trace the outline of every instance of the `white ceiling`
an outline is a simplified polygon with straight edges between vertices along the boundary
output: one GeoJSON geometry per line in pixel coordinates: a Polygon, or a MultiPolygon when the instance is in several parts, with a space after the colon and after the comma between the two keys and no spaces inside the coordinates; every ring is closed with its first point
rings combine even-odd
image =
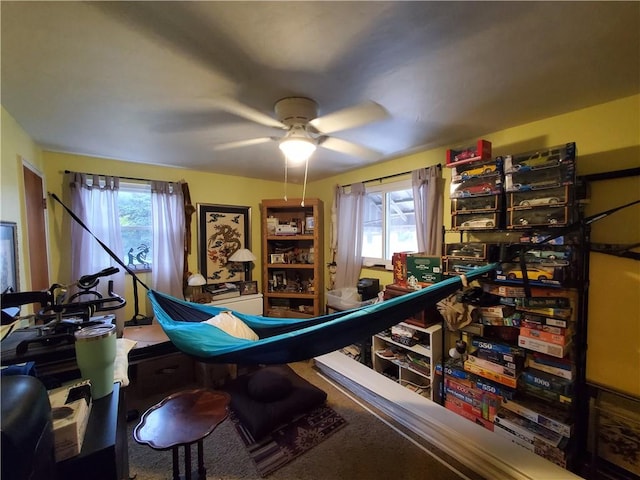
{"type": "MultiPolygon", "coordinates": [[[[216,108],[212,99],[227,96],[271,116],[276,100],[291,95],[311,97],[319,103],[319,116],[369,100],[380,103],[390,113],[386,120],[338,132],[332,135],[382,152],[379,161],[420,149],[459,144],[487,133],[640,92],[640,2],[152,2],[1,2],[1,103],[34,140],[45,149],[274,180],[283,178],[284,161],[275,141],[223,151],[214,150],[215,144],[274,135],[274,130],[216,108]]],[[[319,147],[309,165],[309,179],[316,180],[365,165],[366,161],[319,147]]],[[[303,169],[289,171],[300,182],[303,169]]]]}

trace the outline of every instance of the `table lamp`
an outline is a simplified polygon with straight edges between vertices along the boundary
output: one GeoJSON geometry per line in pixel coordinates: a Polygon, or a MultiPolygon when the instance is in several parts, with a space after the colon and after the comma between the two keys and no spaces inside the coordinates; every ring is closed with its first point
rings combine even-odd
{"type": "Polygon", "coordinates": [[[243,263],[244,265],[245,281],[251,281],[250,263],[256,260],[255,256],[250,250],[245,248],[240,248],[229,257],[229,261],[243,263]]]}
{"type": "Polygon", "coordinates": [[[192,299],[196,293],[202,293],[202,286],[206,284],[206,280],[203,275],[199,273],[195,273],[190,275],[187,279],[187,284],[190,288],[191,292],[192,299]]]}

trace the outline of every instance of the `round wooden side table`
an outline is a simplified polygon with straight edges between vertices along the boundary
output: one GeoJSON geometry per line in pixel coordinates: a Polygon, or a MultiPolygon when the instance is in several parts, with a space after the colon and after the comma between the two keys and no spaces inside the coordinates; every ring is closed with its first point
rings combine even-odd
{"type": "Polygon", "coordinates": [[[190,480],[196,473],[199,480],[206,480],[206,470],[204,466],[203,449],[203,439],[207,436],[222,422],[228,417],[229,394],[224,392],[205,389],[196,389],[176,393],[169,396],[147,410],[134,430],[133,435],[136,442],[147,445],[156,450],[165,450],[172,449],[173,459],[173,480],[181,479],[179,465],[178,450],[180,446],[184,446],[185,479],[190,480]],[[197,472],[191,470],[191,445],[197,442],[198,462],[197,472]]]}

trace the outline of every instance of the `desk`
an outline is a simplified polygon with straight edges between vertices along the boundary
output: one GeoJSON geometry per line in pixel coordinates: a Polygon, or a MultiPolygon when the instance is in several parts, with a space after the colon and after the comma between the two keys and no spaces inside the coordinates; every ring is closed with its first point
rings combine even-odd
{"type": "Polygon", "coordinates": [[[128,480],[129,474],[126,417],[123,394],[119,383],[115,383],[113,392],[109,395],[93,402],[81,451],[79,455],[57,463],[57,477],[66,480],[128,480]]]}

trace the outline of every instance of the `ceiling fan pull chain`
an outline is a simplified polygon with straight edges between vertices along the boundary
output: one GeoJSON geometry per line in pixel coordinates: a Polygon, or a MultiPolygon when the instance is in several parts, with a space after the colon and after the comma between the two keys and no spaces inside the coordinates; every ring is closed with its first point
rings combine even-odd
{"type": "Polygon", "coordinates": [[[287,201],[287,180],[288,164],[288,160],[286,154],[285,157],[285,162],[284,181],[284,200],[287,201]]]}
{"type": "Polygon", "coordinates": [[[304,207],[304,201],[306,192],[307,174],[308,170],[308,166],[309,158],[307,158],[305,162],[305,173],[303,187],[303,192],[302,197],[301,206],[304,207]]]}

